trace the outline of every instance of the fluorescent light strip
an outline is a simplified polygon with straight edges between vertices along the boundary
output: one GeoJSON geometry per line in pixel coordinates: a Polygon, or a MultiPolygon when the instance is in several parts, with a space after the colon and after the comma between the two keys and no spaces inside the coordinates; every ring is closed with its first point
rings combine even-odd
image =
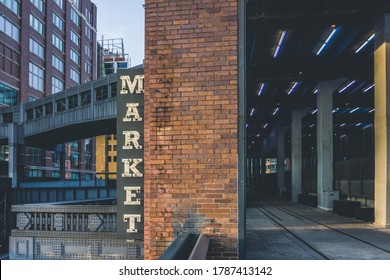
{"type": "Polygon", "coordinates": [[[359,126],[363,123],[359,123],[354,126],[359,126]]]}
{"type": "Polygon", "coordinates": [[[262,93],[265,87],[265,83],[261,83],[260,89],[259,90],[258,95],[259,97],[262,93]]]}
{"type": "Polygon", "coordinates": [[[317,89],[312,93],[317,94],[319,90],[317,89]]]}
{"type": "Polygon", "coordinates": [[[371,113],[375,111],[375,109],[372,109],[368,112],[371,113]]]}
{"type": "Polygon", "coordinates": [[[278,112],[280,108],[278,107],[279,108],[275,108],[273,114],[274,115],[278,112]]]}
{"type": "Polygon", "coordinates": [[[337,30],[337,28],[333,28],[332,32],[330,34],[320,48],[317,52],[316,54],[317,56],[321,54],[321,53],[324,49],[329,43],[332,38],[335,34],[337,30]]]}
{"type": "Polygon", "coordinates": [[[341,93],[347,89],[357,81],[354,80],[351,82],[339,91],[339,93],[341,93]]]}
{"type": "Polygon", "coordinates": [[[263,128],[266,128],[268,126],[268,122],[267,124],[263,125],[263,128]]]}
{"type": "Polygon", "coordinates": [[[316,112],[317,114],[318,109],[316,109],[312,111],[311,114],[313,114],[313,116],[316,112]]]}
{"type": "Polygon", "coordinates": [[[253,115],[255,111],[255,108],[252,108],[250,115],[250,116],[254,116],[253,115]]]}
{"type": "Polygon", "coordinates": [[[350,114],[358,110],[360,108],[358,107],[355,108],[349,112],[350,114]]]}
{"type": "Polygon", "coordinates": [[[375,36],[375,33],[374,33],[358,48],[355,52],[355,53],[359,53],[375,36]]]}
{"type": "Polygon", "coordinates": [[[293,82],[293,83],[288,93],[289,96],[298,84],[298,82],[293,82]]]}
{"type": "Polygon", "coordinates": [[[363,90],[363,92],[366,92],[373,88],[375,85],[376,84],[373,84],[363,90]]]}
{"type": "Polygon", "coordinates": [[[280,49],[282,45],[286,35],[286,31],[283,31],[281,34],[279,41],[275,50],[274,53],[273,57],[276,58],[278,55],[280,51],[280,49]]]}
{"type": "Polygon", "coordinates": [[[346,123],[344,123],[339,126],[342,127],[346,125],[346,123]]]}

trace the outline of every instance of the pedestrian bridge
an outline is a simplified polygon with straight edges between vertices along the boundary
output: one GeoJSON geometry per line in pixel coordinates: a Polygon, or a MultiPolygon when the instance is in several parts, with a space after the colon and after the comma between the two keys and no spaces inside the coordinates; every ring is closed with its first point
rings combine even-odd
{"type": "Polygon", "coordinates": [[[115,133],[116,129],[116,113],[117,75],[113,74],[94,81],[83,84],[78,86],[50,96],[16,106],[4,108],[0,109],[0,141],[7,141],[10,143],[19,143],[42,148],[49,148],[55,145],[75,140],[83,139],[100,135],[115,133]]]}

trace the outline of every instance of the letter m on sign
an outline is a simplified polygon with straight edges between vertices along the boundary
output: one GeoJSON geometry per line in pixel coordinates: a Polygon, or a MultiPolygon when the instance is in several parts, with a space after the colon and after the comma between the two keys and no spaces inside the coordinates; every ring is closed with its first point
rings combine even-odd
{"type": "Polygon", "coordinates": [[[136,93],[143,93],[144,91],[144,75],[135,75],[133,81],[131,81],[131,77],[129,76],[122,76],[120,77],[121,81],[121,89],[120,93],[123,94],[128,94],[130,91],[130,94],[133,94],[135,89],[136,89],[136,93]]]}

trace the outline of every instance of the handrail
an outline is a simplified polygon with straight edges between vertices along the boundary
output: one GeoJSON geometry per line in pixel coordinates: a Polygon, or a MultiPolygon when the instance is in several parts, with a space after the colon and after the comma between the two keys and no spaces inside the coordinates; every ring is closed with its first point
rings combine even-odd
{"type": "Polygon", "coordinates": [[[179,235],[160,257],[159,260],[201,260],[206,258],[207,253],[210,240],[207,236],[203,234],[187,233],[183,233],[179,235]]]}

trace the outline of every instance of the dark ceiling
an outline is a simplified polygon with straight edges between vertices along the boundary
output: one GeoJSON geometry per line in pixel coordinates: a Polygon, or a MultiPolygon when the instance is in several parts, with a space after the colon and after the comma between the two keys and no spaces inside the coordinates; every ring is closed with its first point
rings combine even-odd
{"type": "Polygon", "coordinates": [[[275,126],[291,123],[291,110],[309,107],[315,119],[316,97],[316,87],[320,81],[345,78],[345,82],[334,94],[334,124],[335,132],[339,128],[357,127],[372,124],[374,115],[373,59],[375,26],[384,14],[390,12],[390,1],[370,1],[334,0],[247,0],[246,66],[247,70],[247,123],[248,139],[250,143],[261,142],[275,126]]]}

